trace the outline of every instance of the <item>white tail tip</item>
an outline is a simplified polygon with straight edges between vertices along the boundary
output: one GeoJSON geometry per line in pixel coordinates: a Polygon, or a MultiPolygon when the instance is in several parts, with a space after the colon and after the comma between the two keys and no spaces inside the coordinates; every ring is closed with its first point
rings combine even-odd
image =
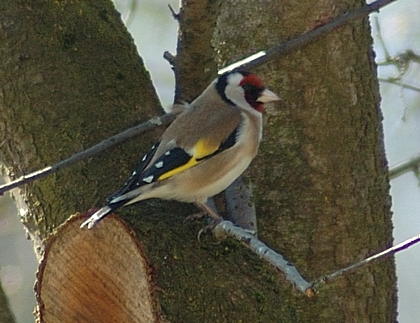
{"type": "Polygon", "coordinates": [[[111,208],[107,206],[106,206],[104,207],[103,207],[96,212],[84,222],[81,224],[80,228],[83,228],[87,226],[88,229],[92,229],[95,225],[109,213],[111,212],[111,208]]]}

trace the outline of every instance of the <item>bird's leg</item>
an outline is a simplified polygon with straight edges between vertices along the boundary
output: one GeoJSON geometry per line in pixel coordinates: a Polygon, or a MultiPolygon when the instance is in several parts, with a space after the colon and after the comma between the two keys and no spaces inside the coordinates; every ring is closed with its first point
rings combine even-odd
{"type": "Polygon", "coordinates": [[[199,203],[201,202],[197,202],[193,203],[200,209],[200,212],[189,215],[185,220],[186,221],[198,219],[200,219],[204,216],[208,216],[214,221],[219,222],[224,219],[223,218],[219,216],[215,210],[215,207],[214,202],[212,198],[209,198],[207,202],[199,203]]]}
{"type": "Polygon", "coordinates": [[[218,215],[206,202],[202,203],[196,203],[197,206],[208,215],[215,221],[217,222],[217,223],[222,221],[224,219],[218,215]]]}

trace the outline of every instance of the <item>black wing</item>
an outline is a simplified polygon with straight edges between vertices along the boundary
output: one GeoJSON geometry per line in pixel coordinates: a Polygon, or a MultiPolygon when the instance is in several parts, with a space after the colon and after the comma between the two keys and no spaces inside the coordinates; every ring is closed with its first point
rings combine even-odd
{"type": "Polygon", "coordinates": [[[115,198],[122,195],[127,192],[132,190],[138,187],[140,185],[137,185],[138,180],[142,173],[153,157],[160,143],[161,142],[156,142],[151,148],[142,158],[136,169],[133,172],[129,178],[120,189],[115,192],[107,198],[107,202],[109,203],[110,202],[115,198]]]}
{"type": "Polygon", "coordinates": [[[229,136],[226,140],[222,142],[216,151],[202,158],[197,158],[189,154],[183,149],[179,147],[176,147],[166,152],[155,161],[154,165],[151,165],[142,175],[142,182],[149,183],[168,178],[193,166],[231,147],[236,143],[238,128],[236,128],[229,136]]]}

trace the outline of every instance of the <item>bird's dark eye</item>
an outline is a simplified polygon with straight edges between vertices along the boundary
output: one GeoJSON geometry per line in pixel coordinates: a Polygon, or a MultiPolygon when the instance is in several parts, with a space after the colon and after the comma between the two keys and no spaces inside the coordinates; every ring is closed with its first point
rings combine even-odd
{"type": "Polygon", "coordinates": [[[246,95],[250,98],[257,100],[258,97],[263,90],[255,86],[248,84],[244,84],[246,85],[243,85],[244,90],[246,95]]]}
{"type": "Polygon", "coordinates": [[[248,103],[253,107],[256,109],[258,109],[261,104],[262,103],[257,102],[257,100],[260,95],[264,89],[265,88],[260,88],[250,84],[245,84],[241,86],[243,87],[245,94],[245,98],[248,103]]]}

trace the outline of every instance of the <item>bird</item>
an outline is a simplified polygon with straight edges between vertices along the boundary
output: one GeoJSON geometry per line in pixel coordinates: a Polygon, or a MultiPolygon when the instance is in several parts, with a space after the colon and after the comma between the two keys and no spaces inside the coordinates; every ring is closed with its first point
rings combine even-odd
{"type": "Polygon", "coordinates": [[[176,200],[181,202],[194,203],[212,218],[221,219],[218,215],[207,203],[207,199],[223,191],[246,170],[256,155],[262,136],[262,112],[266,103],[280,100],[279,96],[266,88],[259,77],[247,71],[232,70],[219,76],[192,102],[180,113],[162,135],[159,141],[142,157],[140,162],[124,185],[107,199],[107,203],[88,218],[81,226],[90,229],[110,213],[121,207],[133,204],[151,198],[159,198],[165,200],[176,200]]]}

